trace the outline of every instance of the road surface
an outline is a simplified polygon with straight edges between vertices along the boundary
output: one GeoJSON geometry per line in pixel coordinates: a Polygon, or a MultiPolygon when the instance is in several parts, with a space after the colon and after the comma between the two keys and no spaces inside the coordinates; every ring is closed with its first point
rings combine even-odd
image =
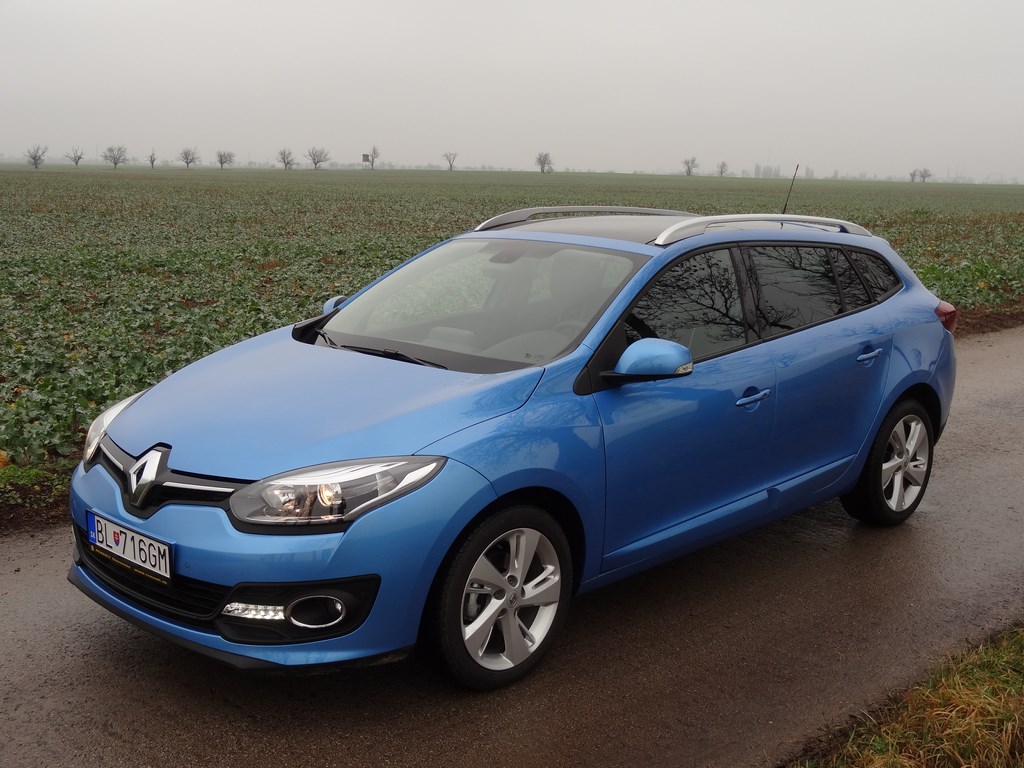
{"type": "Polygon", "coordinates": [[[417,659],[390,666],[312,676],[241,674],[147,634],[102,610],[65,581],[71,533],[60,528],[0,538],[0,763],[4,768],[82,766],[547,766],[773,766],[807,738],[920,678],[946,654],[963,649],[1024,616],[1024,336],[1020,329],[959,341],[959,380],[951,423],[939,444],[931,486],[919,512],[900,529],[878,530],[857,524],[835,503],[824,505],[574,601],[566,631],[537,675],[512,688],[490,694],[471,694],[453,687],[441,673],[417,659]]]}

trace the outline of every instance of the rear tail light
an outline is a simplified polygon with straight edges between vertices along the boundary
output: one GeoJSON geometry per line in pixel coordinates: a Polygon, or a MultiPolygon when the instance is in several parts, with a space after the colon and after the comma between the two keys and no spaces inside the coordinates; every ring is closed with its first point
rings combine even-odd
{"type": "Polygon", "coordinates": [[[957,323],[958,312],[955,306],[945,301],[941,301],[935,309],[935,313],[944,327],[951,333],[955,331],[957,323]]]}

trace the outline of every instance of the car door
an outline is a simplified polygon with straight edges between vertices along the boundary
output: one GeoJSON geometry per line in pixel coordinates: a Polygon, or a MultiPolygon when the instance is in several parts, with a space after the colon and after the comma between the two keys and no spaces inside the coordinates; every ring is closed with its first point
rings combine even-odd
{"type": "Polygon", "coordinates": [[[749,269],[762,333],[776,369],[775,427],[767,456],[771,483],[778,490],[772,504],[779,506],[795,503],[826,488],[844,473],[866,440],[881,404],[893,342],[893,329],[885,308],[875,304],[843,251],[834,248],[775,244],[744,247],[741,251],[749,269]]]}
{"type": "Polygon", "coordinates": [[[662,381],[634,382],[594,393],[604,432],[607,469],[605,571],[678,547],[703,516],[713,513],[707,520],[766,506],[764,463],[773,428],[775,372],[770,354],[751,332],[730,250],[720,249],[681,258],[659,274],[645,290],[623,322],[623,331],[634,340],[646,335],[674,340],[688,347],[695,361],[691,375],[662,381]]]}

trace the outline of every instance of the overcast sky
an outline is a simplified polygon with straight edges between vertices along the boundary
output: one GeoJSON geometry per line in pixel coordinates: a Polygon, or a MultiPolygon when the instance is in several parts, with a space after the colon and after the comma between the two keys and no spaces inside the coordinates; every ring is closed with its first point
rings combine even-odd
{"type": "Polygon", "coordinates": [[[171,159],[185,146],[195,146],[206,164],[218,149],[233,150],[241,163],[270,160],[284,146],[299,156],[312,145],[326,147],[337,162],[353,162],[376,143],[383,160],[403,165],[442,164],[445,151],[458,152],[457,165],[530,169],[537,152],[549,151],[557,169],[679,172],[683,157],[697,156],[703,174],[724,160],[735,173],[762,164],[811,167],[819,177],[833,174],[902,175],[924,165],[940,180],[957,174],[981,181],[1024,177],[1024,0],[506,0],[0,0],[0,152],[18,158],[31,144],[47,144],[53,161],[78,144],[90,158],[110,144],[125,144],[132,156],[171,159]]]}

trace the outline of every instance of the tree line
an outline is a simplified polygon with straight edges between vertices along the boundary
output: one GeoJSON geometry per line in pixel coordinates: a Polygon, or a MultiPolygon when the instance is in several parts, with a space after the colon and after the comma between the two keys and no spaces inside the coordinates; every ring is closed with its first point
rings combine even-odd
{"type": "MultiPolygon", "coordinates": [[[[101,153],[100,158],[116,170],[120,165],[128,164],[128,151],[125,145],[110,145],[101,153]]],[[[303,155],[316,171],[331,159],[330,152],[326,147],[312,146],[303,155]]],[[[23,154],[29,164],[38,169],[42,166],[49,150],[48,146],[36,144],[26,150],[23,154]]],[[[173,158],[184,164],[187,170],[202,161],[196,147],[185,147],[173,158]]],[[[298,160],[290,148],[284,147],[275,154],[275,164],[279,163],[285,170],[291,170],[297,165],[298,160]]],[[[221,169],[234,165],[237,157],[233,151],[225,150],[216,150],[214,159],[221,169]]],[[[373,145],[370,152],[363,154],[363,163],[373,171],[381,155],[378,145],[373,145]]],[[[536,161],[542,173],[553,171],[553,163],[549,153],[539,153],[536,161]]],[[[86,154],[79,146],[75,146],[63,156],[69,160],[77,167],[86,154]]],[[[458,152],[445,152],[440,156],[447,162],[449,172],[454,170],[458,152]]],[[[158,159],[154,149],[144,158],[153,169],[158,159]]]]}
{"type": "MultiPolygon", "coordinates": [[[[125,145],[110,145],[100,155],[100,159],[116,168],[128,163],[128,151],[125,145]]],[[[325,147],[312,146],[302,155],[313,165],[314,171],[330,160],[330,152],[325,147]]],[[[48,146],[37,144],[29,148],[23,153],[28,163],[37,169],[41,167],[49,150],[48,146]]],[[[184,164],[187,170],[202,161],[196,147],[185,147],[173,157],[184,164]]],[[[291,149],[286,147],[279,150],[274,159],[287,170],[291,170],[298,162],[291,149]]],[[[224,150],[216,150],[215,155],[216,162],[221,169],[234,165],[236,158],[234,151],[224,150]]],[[[63,155],[77,167],[84,157],[84,152],[80,147],[76,146],[63,155]]],[[[363,155],[372,171],[381,155],[379,148],[375,144],[369,153],[363,155]]],[[[443,155],[449,165],[449,170],[453,170],[457,153],[450,152],[443,155]]],[[[151,151],[145,158],[153,169],[158,159],[155,151],[151,151]]]]}
{"type": "MultiPolygon", "coordinates": [[[[101,153],[100,158],[116,170],[120,166],[128,163],[128,151],[125,145],[110,145],[101,153]]],[[[330,152],[326,147],[313,146],[302,154],[317,171],[322,165],[330,160],[330,152]]],[[[42,166],[49,150],[48,146],[36,144],[26,150],[23,154],[29,164],[38,169],[42,166]]],[[[202,161],[196,147],[185,147],[173,158],[184,163],[186,170],[202,161]]],[[[275,162],[280,164],[286,170],[292,170],[298,162],[297,158],[290,148],[284,147],[275,154],[275,162]]],[[[236,159],[235,152],[227,150],[216,150],[215,155],[216,162],[222,170],[235,164],[236,159]]],[[[381,156],[381,152],[377,145],[373,145],[370,152],[363,154],[363,161],[371,170],[375,169],[377,162],[381,156]]],[[[77,167],[85,155],[81,147],[76,146],[63,155],[77,167]]],[[[441,155],[447,163],[449,172],[454,170],[457,152],[446,152],[441,155]]],[[[154,149],[144,158],[154,169],[158,158],[154,149]]],[[[545,154],[547,158],[546,170],[550,171],[550,157],[545,154]]]]}
{"type": "MultiPolygon", "coordinates": [[[[124,145],[110,145],[101,155],[102,160],[115,168],[128,162],[128,151],[124,145]]],[[[324,147],[312,146],[303,155],[316,171],[330,159],[330,151],[324,147]]],[[[43,163],[48,150],[47,146],[37,144],[24,151],[28,163],[38,170],[43,163]]],[[[198,150],[194,147],[185,147],[174,158],[184,164],[187,170],[201,161],[198,150]]],[[[279,163],[285,170],[292,170],[298,161],[290,148],[284,147],[275,154],[275,163],[279,163]]],[[[782,178],[781,167],[756,163],[754,178],[782,178]]],[[[539,152],[535,158],[534,163],[542,174],[554,172],[554,162],[549,152],[539,152]]],[[[218,149],[215,153],[216,162],[222,170],[234,164],[236,159],[235,152],[218,149]]],[[[373,171],[382,153],[375,144],[369,153],[363,153],[363,163],[373,171]]],[[[686,176],[692,176],[700,166],[697,156],[691,156],[682,160],[683,172],[686,176]]],[[[934,174],[927,168],[912,169],[909,175],[911,183],[919,181],[923,183],[934,174]]],[[[76,146],[63,155],[77,167],[85,155],[80,147],[76,146]]],[[[447,162],[449,172],[454,170],[457,152],[444,152],[441,157],[447,162]]],[[[729,170],[728,163],[722,160],[715,167],[716,176],[725,177],[729,170]]],[[[154,150],[145,159],[153,169],[158,159],[154,150]]],[[[813,179],[813,172],[808,169],[807,176],[813,179]]]]}

